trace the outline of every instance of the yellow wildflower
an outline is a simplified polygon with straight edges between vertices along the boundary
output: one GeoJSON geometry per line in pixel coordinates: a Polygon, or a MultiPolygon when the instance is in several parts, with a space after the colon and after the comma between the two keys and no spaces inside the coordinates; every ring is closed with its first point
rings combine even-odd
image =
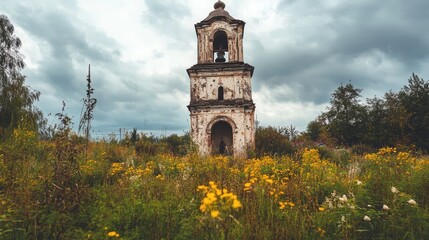
{"type": "Polygon", "coordinates": [[[208,192],[210,193],[206,193],[208,194],[206,195],[208,199],[210,199],[212,201],[216,201],[217,199],[215,195],[216,194],[212,192],[208,192]]]}
{"type": "Polygon", "coordinates": [[[212,210],[211,213],[210,212],[212,218],[218,218],[220,214],[220,212],[216,210],[212,210]]]}
{"type": "Polygon", "coordinates": [[[208,205],[212,204],[215,200],[213,200],[209,198],[204,198],[202,202],[204,205],[208,205]]]}
{"type": "Polygon", "coordinates": [[[240,201],[235,199],[233,202],[232,207],[234,209],[236,209],[242,207],[241,202],[240,201]]]}
{"type": "Polygon", "coordinates": [[[233,195],[233,193],[225,193],[220,196],[221,199],[228,198],[232,197],[233,195]]]}
{"type": "Polygon", "coordinates": [[[197,191],[205,191],[209,188],[208,187],[204,185],[200,185],[197,187],[197,191]]]}
{"type": "Polygon", "coordinates": [[[114,236],[118,235],[118,233],[114,231],[112,231],[107,234],[109,238],[110,237],[116,237],[114,236]]]}

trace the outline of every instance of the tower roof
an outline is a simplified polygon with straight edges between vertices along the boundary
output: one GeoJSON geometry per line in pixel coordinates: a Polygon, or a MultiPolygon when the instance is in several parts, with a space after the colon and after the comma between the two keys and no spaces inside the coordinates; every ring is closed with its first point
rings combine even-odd
{"type": "Polygon", "coordinates": [[[225,9],[224,11],[226,4],[221,1],[220,0],[214,4],[214,10],[211,12],[210,12],[209,16],[205,18],[202,22],[210,21],[212,19],[216,17],[224,17],[230,20],[237,20],[231,16],[225,9]]]}

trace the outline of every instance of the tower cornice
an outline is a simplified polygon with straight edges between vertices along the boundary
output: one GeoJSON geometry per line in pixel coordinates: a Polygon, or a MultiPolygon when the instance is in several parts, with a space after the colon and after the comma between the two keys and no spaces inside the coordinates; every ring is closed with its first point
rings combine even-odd
{"type": "Polygon", "coordinates": [[[204,100],[193,102],[192,102],[187,106],[190,111],[193,110],[212,109],[216,108],[220,108],[224,109],[225,107],[232,108],[234,107],[254,110],[255,109],[255,105],[253,101],[253,100],[238,99],[235,99],[231,100],[204,100]]]}
{"type": "Polygon", "coordinates": [[[240,62],[236,62],[232,63],[205,63],[197,64],[188,69],[187,70],[189,76],[191,73],[212,72],[235,71],[249,71],[251,77],[253,76],[254,68],[252,65],[246,63],[240,62]]]}

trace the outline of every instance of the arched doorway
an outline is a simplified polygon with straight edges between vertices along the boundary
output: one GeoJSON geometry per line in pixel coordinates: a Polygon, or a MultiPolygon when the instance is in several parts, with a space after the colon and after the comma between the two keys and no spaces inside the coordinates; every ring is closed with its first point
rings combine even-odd
{"type": "Polygon", "coordinates": [[[232,154],[233,140],[233,134],[231,125],[227,122],[225,121],[219,121],[214,124],[213,125],[211,129],[211,149],[213,154],[217,154],[228,155],[232,154]]]}

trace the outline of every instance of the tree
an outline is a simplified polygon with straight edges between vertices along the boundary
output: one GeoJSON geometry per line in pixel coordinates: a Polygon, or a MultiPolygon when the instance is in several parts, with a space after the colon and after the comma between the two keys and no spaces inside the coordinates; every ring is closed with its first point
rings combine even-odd
{"type": "Polygon", "coordinates": [[[410,114],[408,120],[408,131],[410,132],[410,136],[412,136],[412,142],[416,144],[418,147],[427,151],[429,150],[429,145],[428,141],[429,137],[429,81],[425,81],[413,73],[409,80],[407,85],[402,88],[398,94],[398,97],[402,105],[406,110],[410,114]]]}
{"type": "Polygon", "coordinates": [[[130,141],[134,146],[135,144],[139,139],[139,136],[137,130],[137,128],[133,128],[133,132],[132,130],[130,137],[130,141]]]}
{"type": "Polygon", "coordinates": [[[328,112],[322,114],[321,118],[325,120],[329,134],[336,139],[339,144],[349,146],[359,143],[363,140],[363,133],[362,131],[365,127],[365,123],[364,119],[366,114],[365,107],[360,104],[359,100],[361,89],[354,88],[350,81],[347,85],[338,87],[332,95],[330,102],[331,106],[328,108],[328,112]]]}
{"type": "Polygon", "coordinates": [[[366,119],[367,125],[365,140],[364,144],[377,148],[388,146],[392,146],[394,143],[394,137],[390,134],[389,130],[388,117],[388,106],[385,100],[375,97],[367,100],[366,110],[368,114],[366,119]]]}
{"type": "Polygon", "coordinates": [[[289,125],[291,126],[285,128],[290,141],[295,141],[297,139],[299,132],[293,125],[289,125]]]}
{"type": "Polygon", "coordinates": [[[293,146],[289,140],[290,137],[288,133],[285,128],[276,128],[270,126],[266,127],[259,127],[256,129],[255,138],[256,152],[258,156],[262,156],[267,154],[270,155],[278,155],[293,154],[294,150],[293,146]]]}
{"type": "Polygon", "coordinates": [[[412,115],[407,110],[401,101],[398,93],[388,92],[385,95],[385,100],[384,105],[385,105],[387,117],[386,122],[387,126],[386,127],[386,133],[391,142],[396,145],[400,144],[401,145],[405,145],[412,144],[412,137],[408,131],[409,127],[409,119],[412,115]]]}
{"type": "Polygon", "coordinates": [[[33,103],[39,99],[40,93],[25,85],[25,76],[21,74],[21,70],[23,70],[25,66],[23,59],[23,55],[19,52],[22,42],[18,37],[14,35],[14,27],[7,17],[4,15],[0,15],[0,100],[0,139],[4,139],[10,132],[20,124],[32,129],[33,130],[38,130],[38,124],[43,117],[41,112],[33,106],[33,103]]]}
{"type": "Polygon", "coordinates": [[[319,121],[315,120],[316,121],[311,121],[307,126],[306,133],[310,140],[315,141],[319,140],[321,134],[323,130],[323,123],[319,121]]]}

